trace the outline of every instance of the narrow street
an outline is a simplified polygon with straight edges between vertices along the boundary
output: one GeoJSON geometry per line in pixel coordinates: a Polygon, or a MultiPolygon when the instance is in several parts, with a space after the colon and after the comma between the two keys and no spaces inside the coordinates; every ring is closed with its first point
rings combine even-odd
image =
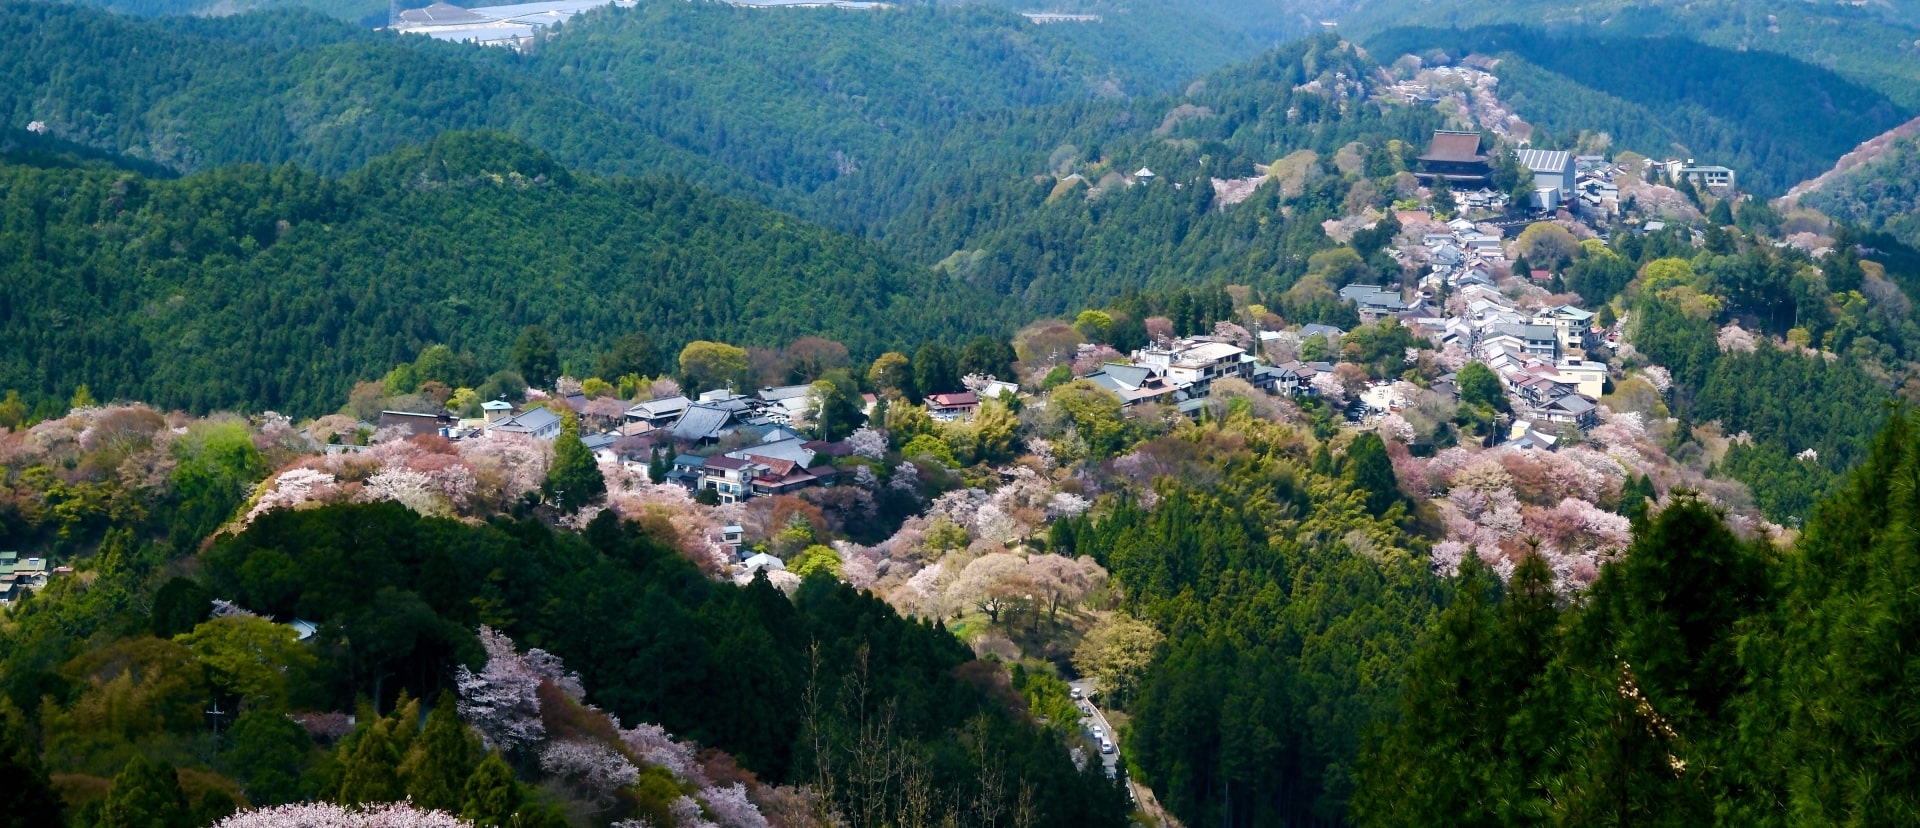
{"type": "MultiPolygon", "coordinates": [[[[1102,737],[1094,736],[1093,727],[1098,726],[1105,739],[1115,744],[1114,753],[1097,753],[1109,778],[1117,777],[1120,752],[1118,735],[1100,707],[1093,701],[1098,688],[1092,678],[1069,682],[1070,687],[1079,692],[1081,698],[1075,701],[1082,711],[1081,730],[1098,746],[1102,737]]],[[[1130,793],[1136,806],[1163,828],[1180,828],[1180,823],[1160,807],[1152,791],[1129,776],[1128,781],[1130,793]]]]}

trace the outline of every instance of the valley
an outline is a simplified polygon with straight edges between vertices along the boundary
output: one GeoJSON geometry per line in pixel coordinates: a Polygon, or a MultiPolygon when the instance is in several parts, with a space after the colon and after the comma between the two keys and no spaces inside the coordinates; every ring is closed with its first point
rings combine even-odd
{"type": "Polygon", "coordinates": [[[1540,824],[1900,824],[1916,810],[1909,742],[1914,431],[1920,392],[1920,110],[1909,61],[1920,20],[1893,4],[1432,2],[695,3],[661,0],[403,8],[354,0],[14,2],[1,5],[0,287],[0,828],[245,828],[289,825],[606,828],[878,828],[1540,824]]]}

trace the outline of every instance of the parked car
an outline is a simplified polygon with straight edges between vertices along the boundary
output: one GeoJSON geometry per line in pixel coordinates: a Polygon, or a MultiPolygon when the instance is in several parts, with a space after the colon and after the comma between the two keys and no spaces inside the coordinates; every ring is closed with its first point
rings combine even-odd
{"type": "Polygon", "coordinates": [[[1078,688],[1070,688],[1071,698],[1075,700],[1079,700],[1084,698],[1082,691],[1078,688]]]}
{"type": "Polygon", "coordinates": [[[1103,738],[1105,734],[1102,727],[1096,724],[1091,727],[1091,734],[1097,738],[1103,738]]]}
{"type": "Polygon", "coordinates": [[[1115,751],[1115,745],[1110,741],[1104,741],[1101,746],[1101,752],[1104,754],[1113,754],[1115,751]]]}

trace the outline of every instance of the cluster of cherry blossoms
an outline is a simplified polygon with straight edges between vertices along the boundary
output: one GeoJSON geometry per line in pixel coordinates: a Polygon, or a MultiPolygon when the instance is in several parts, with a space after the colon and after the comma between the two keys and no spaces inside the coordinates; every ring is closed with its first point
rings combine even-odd
{"type": "MultiPolygon", "coordinates": [[[[624,729],[616,717],[587,705],[579,674],[569,671],[558,657],[536,648],[520,653],[507,635],[483,626],[478,635],[488,660],[478,673],[463,667],[456,674],[459,714],[494,748],[532,758],[551,783],[566,789],[576,800],[598,809],[609,806],[618,792],[638,782],[643,767],[659,767],[697,793],[675,800],[672,812],[676,828],[770,828],[758,802],[770,803],[783,811],[820,812],[812,791],[761,785],[738,775],[728,757],[676,739],[661,726],[647,723],[624,729]],[[556,690],[569,714],[604,718],[604,727],[585,729],[548,725],[548,717],[563,712],[546,709],[543,688],[550,703],[556,690]],[[604,742],[583,734],[598,731],[618,734],[618,741],[604,742]]],[[[629,820],[618,825],[639,826],[645,823],[629,820]]]]}
{"type": "Polygon", "coordinates": [[[215,823],[214,828],[471,828],[472,823],[441,811],[422,810],[404,803],[390,803],[348,807],[323,802],[286,805],[240,812],[215,823]]]}
{"type": "Polygon", "coordinates": [[[1456,447],[1441,451],[1418,471],[1425,477],[1416,484],[1448,495],[1442,511],[1447,537],[1435,546],[1430,559],[1437,575],[1452,576],[1469,551],[1477,554],[1504,578],[1524,555],[1540,554],[1555,572],[1557,589],[1575,591],[1592,583],[1602,563],[1624,552],[1632,537],[1630,520],[1593,504],[1618,500],[1629,471],[1616,457],[1581,445],[1553,452],[1530,449],[1500,448],[1477,453],[1456,447]]]}
{"type": "Polygon", "coordinates": [[[523,435],[496,434],[483,438],[451,442],[435,436],[380,442],[361,451],[342,451],[303,458],[262,483],[243,521],[248,522],[269,511],[312,504],[394,501],[427,516],[475,516],[503,509],[539,488],[551,459],[552,445],[523,435]]]}

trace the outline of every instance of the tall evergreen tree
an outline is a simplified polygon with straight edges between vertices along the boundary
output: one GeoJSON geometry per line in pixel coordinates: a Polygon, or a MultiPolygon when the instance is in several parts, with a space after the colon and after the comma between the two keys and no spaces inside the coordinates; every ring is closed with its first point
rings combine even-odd
{"type": "Polygon", "coordinates": [[[143,754],[137,753],[115,778],[101,809],[99,828],[191,828],[192,817],[187,800],[172,765],[165,762],[151,762],[143,754]]]}
{"type": "Polygon", "coordinates": [[[656,446],[651,453],[648,469],[649,481],[655,484],[660,484],[665,482],[671,469],[665,453],[660,447],[656,446]]]}
{"type": "Polygon", "coordinates": [[[553,459],[546,478],[542,485],[542,492],[564,512],[573,512],[603,496],[606,490],[605,480],[593,455],[579,438],[578,419],[569,411],[563,417],[560,435],[555,440],[553,459]]]}
{"type": "Polygon", "coordinates": [[[481,828],[502,828],[512,824],[513,816],[520,808],[521,798],[511,770],[500,753],[496,751],[491,753],[481,762],[467,781],[464,790],[464,803],[461,809],[462,816],[481,828]]]}
{"type": "Polygon", "coordinates": [[[524,328],[514,344],[511,354],[511,366],[522,375],[527,382],[541,388],[551,388],[554,381],[560,374],[561,370],[556,346],[551,336],[544,327],[535,325],[524,328]]]}
{"type": "Polygon", "coordinates": [[[1355,486],[1367,494],[1367,508],[1375,517],[1382,516],[1395,504],[1404,501],[1383,440],[1375,433],[1368,432],[1360,435],[1347,447],[1346,468],[1350,472],[1355,486]]]}
{"type": "Polygon", "coordinates": [[[911,360],[914,379],[914,390],[923,397],[934,394],[956,391],[960,386],[957,359],[952,349],[938,342],[924,343],[911,360]]]}
{"type": "Polygon", "coordinates": [[[259,707],[243,713],[227,733],[232,745],[224,758],[232,772],[239,778],[249,799],[256,805],[277,805],[296,801],[302,798],[301,772],[314,746],[306,730],[281,712],[259,707]]]}
{"type": "Polygon", "coordinates": [[[443,693],[428,717],[424,730],[415,741],[401,769],[411,801],[420,807],[453,813],[460,811],[465,799],[465,782],[472,776],[482,749],[479,741],[458,716],[454,697],[449,693],[443,693]]]}
{"type": "Polygon", "coordinates": [[[642,333],[634,332],[623,335],[615,341],[611,349],[601,354],[595,362],[595,375],[610,381],[627,375],[650,376],[658,369],[658,357],[651,339],[642,333]]]}
{"type": "Polygon", "coordinates": [[[405,795],[405,788],[398,773],[401,755],[395,744],[393,719],[382,718],[365,727],[359,737],[341,748],[341,777],[334,799],[343,804],[355,804],[397,801],[405,795]]]}

